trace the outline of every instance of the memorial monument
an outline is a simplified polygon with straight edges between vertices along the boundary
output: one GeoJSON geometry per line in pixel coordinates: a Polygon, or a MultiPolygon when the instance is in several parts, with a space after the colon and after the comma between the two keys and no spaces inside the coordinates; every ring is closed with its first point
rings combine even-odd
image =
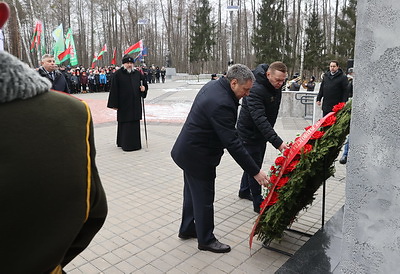
{"type": "Polygon", "coordinates": [[[400,98],[399,94],[400,80],[400,4],[399,0],[375,1],[358,1],[355,58],[355,71],[357,78],[354,84],[353,110],[350,131],[350,151],[347,166],[346,195],[343,224],[342,258],[339,267],[343,273],[398,273],[400,265],[400,165],[398,161],[400,153],[400,128],[399,124],[400,116],[400,98]]]}

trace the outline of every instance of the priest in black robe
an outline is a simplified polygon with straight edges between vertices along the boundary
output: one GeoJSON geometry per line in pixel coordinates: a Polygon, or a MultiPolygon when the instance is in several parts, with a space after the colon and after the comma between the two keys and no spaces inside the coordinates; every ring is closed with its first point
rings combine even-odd
{"type": "Polygon", "coordinates": [[[118,123],[117,136],[117,146],[122,148],[125,151],[132,151],[141,149],[140,121],[142,118],[142,98],[146,98],[148,89],[147,81],[141,71],[134,68],[134,59],[128,55],[125,55],[122,60],[123,66],[114,74],[111,85],[107,107],[117,110],[117,119],[118,123]]]}

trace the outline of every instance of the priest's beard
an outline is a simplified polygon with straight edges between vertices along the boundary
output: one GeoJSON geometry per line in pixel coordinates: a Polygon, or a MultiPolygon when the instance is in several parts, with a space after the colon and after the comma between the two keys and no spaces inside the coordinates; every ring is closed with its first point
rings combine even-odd
{"type": "Polygon", "coordinates": [[[133,72],[133,68],[124,68],[126,67],[122,68],[128,73],[132,73],[133,72]]]}

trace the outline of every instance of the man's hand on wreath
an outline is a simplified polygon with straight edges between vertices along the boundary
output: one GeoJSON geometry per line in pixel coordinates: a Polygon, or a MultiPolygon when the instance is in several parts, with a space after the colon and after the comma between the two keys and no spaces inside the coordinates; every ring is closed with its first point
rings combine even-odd
{"type": "Polygon", "coordinates": [[[283,152],[285,150],[289,148],[288,145],[284,142],[279,146],[278,150],[281,152],[283,152]]]}
{"type": "Polygon", "coordinates": [[[265,187],[267,187],[270,182],[270,180],[266,173],[264,171],[260,170],[260,172],[256,175],[254,177],[257,182],[261,185],[265,187]]]}

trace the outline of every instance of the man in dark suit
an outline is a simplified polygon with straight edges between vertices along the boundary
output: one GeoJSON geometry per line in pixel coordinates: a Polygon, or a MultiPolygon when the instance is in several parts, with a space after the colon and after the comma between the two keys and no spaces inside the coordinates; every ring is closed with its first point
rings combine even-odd
{"type": "Polygon", "coordinates": [[[219,253],[225,253],[231,250],[230,246],[219,242],[213,234],[214,226],[214,212],[213,207],[215,188],[216,169],[223,154],[223,150],[225,147],[235,160],[245,171],[256,179],[259,184],[266,185],[269,181],[266,173],[261,170],[243,146],[235,128],[239,103],[239,99],[248,95],[255,79],[250,69],[243,65],[235,64],[229,70],[226,77],[207,83],[199,92],[194,101],[190,112],[178,138],[175,143],[171,153],[173,159],[178,166],[184,170],[184,191],[182,220],[178,237],[183,239],[198,238],[198,249],[219,253]]]}
{"type": "Polygon", "coordinates": [[[55,64],[55,60],[53,56],[49,54],[46,54],[42,56],[41,62],[41,66],[38,70],[38,71],[41,76],[46,78],[50,80],[52,84],[51,88],[55,90],[60,91],[67,93],[71,93],[66,79],[63,74],[59,71],[58,71],[56,66],[55,64]]]}
{"type": "Polygon", "coordinates": [[[333,107],[337,104],[341,102],[345,102],[349,99],[348,86],[348,81],[346,75],[344,74],[337,61],[333,60],[330,64],[329,70],[324,74],[323,79],[321,83],[319,92],[316,101],[317,105],[321,107],[321,99],[323,98],[322,102],[322,106],[323,116],[324,116],[331,112],[333,107]]]}

